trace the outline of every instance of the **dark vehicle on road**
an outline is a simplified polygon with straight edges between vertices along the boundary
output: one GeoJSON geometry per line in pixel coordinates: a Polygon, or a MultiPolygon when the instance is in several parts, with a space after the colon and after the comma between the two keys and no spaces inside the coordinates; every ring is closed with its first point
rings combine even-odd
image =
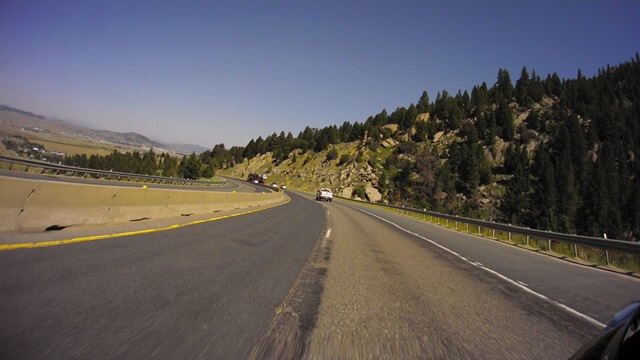
{"type": "Polygon", "coordinates": [[[267,175],[263,174],[251,173],[248,176],[247,181],[255,183],[256,183],[257,180],[257,183],[264,184],[266,183],[267,175]]]}

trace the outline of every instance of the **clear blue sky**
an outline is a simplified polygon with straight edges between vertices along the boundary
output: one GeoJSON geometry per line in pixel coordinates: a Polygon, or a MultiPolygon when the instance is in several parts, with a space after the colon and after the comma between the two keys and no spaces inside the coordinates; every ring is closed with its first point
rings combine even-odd
{"type": "Polygon", "coordinates": [[[499,67],[508,69],[515,83],[524,64],[542,76],[555,71],[563,78],[574,77],[579,67],[587,77],[596,73],[598,68],[627,61],[640,50],[640,1],[251,1],[60,1],[0,0],[0,103],[51,116],[81,120],[104,129],[138,132],[153,138],[211,146],[222,141],[227,145],[245,145],[250,139],[284,130],[296,134],[306,126],[321,127],[346,121],[361,121],[385,108],[390,111],[417,101],[422,91],[427,89],[433,102],[438,91],[468,90],[484,81],[493,85],[499,67]]]}

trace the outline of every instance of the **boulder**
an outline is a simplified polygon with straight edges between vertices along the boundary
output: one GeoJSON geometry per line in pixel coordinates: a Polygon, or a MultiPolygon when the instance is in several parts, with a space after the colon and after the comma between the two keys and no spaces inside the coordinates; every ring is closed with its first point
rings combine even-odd
{"type": "Polygon", "coordinates": [[[485,146],[483,146],[483,150],[485,157],[488,161],[493,163],[494,161],[493,155],[490,150],[490,149],[485,146]]]}
{"type": "Polygon", "coordinates": [[[398,142],[395,140],[391,138],[387,138],[389,139],[384,140],[381,142],[381,146],[384,148],[392,148],[398,145],[398,142]]]}
{"type": "Polygon", "coordinates": [[[434,196],[434,197],[436,200],[440,200],[446,198],[447,196],[448,195],[444,192],[441,191],[437,193],[434,196]]]}
{"type": "Polygon", "coordinates": [[[346,198],[351,198],[351,197],[353,193],[353,187],[351,186],[347,186],[342,190],[341,195],[342,196],[346,198]]]}
{"type": "Polygon", "coordinates": [[[370,202],[377,202],[381,200],[382,196],[378,190],[369,183],[367,183],[365,187],[365,192],[370,202]]]}
{"type": "Polygon", "coordinates": [[[504,161],[504,154],[509,144],[498,137],[495,141],[494,145],[492,147],[492,152],[494,165],[498,164],[502,164],[504,161]]]}
{"type": "Polygon", "coordinates": [[[433,142],[438,142],[443,135],[444,133],[444,131],[440,131],[435,134],[434,133],[433,142]]]}
{"type": "Polygon", "coordinates": [[[528,116],[530,112],[531,111],[526,111],[518,115],[514,121],[514,126],[516,127],[521,125],[528,116]]]}
{"type": "Polygon", "coordinates": [[[387,124],[383,126],[382,125],[382,129],[388,129],[392,132],[390,133],[395,133],[398,129],[398,124],[387,124]]]}
{"type": "Polygon", "coordinates": [[[418,114],[416,118],[416,122],[428,122],[430,118],[430,113],[421,113],[423,114],[418,114]]]}

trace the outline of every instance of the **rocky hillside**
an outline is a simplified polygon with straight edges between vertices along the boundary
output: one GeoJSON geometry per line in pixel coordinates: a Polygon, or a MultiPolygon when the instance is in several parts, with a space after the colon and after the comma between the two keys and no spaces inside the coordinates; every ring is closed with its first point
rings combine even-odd
{"type": "Polygon", "coordinates": [[[244,179],[251,173],[268,174],[268,183],[284,184],[291,188],[307,191],[314,191],[321,187],[330,187],[338,195],[377,202],[383,200],[378,188],[378,174],[380,170],[377,165],[374,169],[370,164],[371,160],[379,158],[364,146],[362,140],[353,142],[338,144],[318,153],[308,152],[303,153],[299,148],[290,153],[287,159],[276,166],[271,152],[244,161],[231,168],[220,170],[218,174],[244,179]],[[334,159],[329,153],[333,151],[337,153],[334,159]]]}
{"type": "MultiPolygon", "coordinates": [[[[384,183],[391,181],[400,171],[389,162],[409,162],[415,164],[419,153],[427,152],[437,154],[439,158],[446,158],[453,143],[459,144],[466,141],[465,124],[472,125],[474,119],[463,119],[461,129],[454,131],[437,131],[432,138],[427,137],[420,143],[412,140],[417,132],[417,125],[406,131],[400,130],[398,124],[387,124],[382,127],[390,136],[380,135],[380,140],[364,137],[360,140],[332,145],[326,150],[320,152],[296,150],[290,152],[284,161],[278,163],[270,151],[239,163],[232,167],[220,170],[218,174],[244,179],[251,173],[267,174],[269,183],[285,184],[290,188],[308,191],[314,191],[321,187],[331,187],[337,195],[374,202],[390,203],[397,199],[390,198],[392,189],[387,185],[379,182],[381,175],[384,183]],[[335,150],[334,156],[328,154],[335,150]]],[[[520,108],[515,102],[509,105],[514,114],[514,125],[516,129],[516,137],[514,141],[523,143],[527,153],[531,155],[544,136],[536,131],[528,131],[524,120],[533,112],[547,112],[555,102],[551,97],[544,97],[540,103],[535,103],[529,108],[520,108]]],[[[510,177],[499,174],[493,177],[493,182],[479,186],[478,198],[480,211],[491,219],[496,217],[498,203],[505,191],[504,183],[510,177]]],[[[490,146],[485,145],[481,148],[491,168],[498,168],[503,166],[506,151],[510,143],[498,138],[490,146]]],[[[449,194],[441,190],[434,194],[435,198],[441,199],[450,198],[461,207],[467,197],[463,193],[449,194]]],[[[417,115],[417,122],[439,122],[427,113],[417,115]]],[[[420,174],[414,172],[410,175],[415,181],[419,181],[420,174]]]]}

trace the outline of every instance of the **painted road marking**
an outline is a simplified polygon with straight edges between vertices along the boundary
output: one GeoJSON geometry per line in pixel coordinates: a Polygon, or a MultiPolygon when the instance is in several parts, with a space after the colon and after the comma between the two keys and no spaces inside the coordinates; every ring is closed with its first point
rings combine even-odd
{"type": "Polygon", "coordinates": [[[292,200],[287,195],[287,199],[284,203],[260,209],[256,209],[244,212],[212,218],[194,221],[188,223],[171,225],[166,227],[141,230],[126,232],[110,234],[82,237],[51,241],[28,243],[4,244],[0,245],[0,251],[12,250],[28,248],[34,248],[54,246],[71,244],[75,243],[93,241],[129,236],[145,234],[171,230],[194,225],[221,220],[236,217],[270,209],[287,204],[292,200]]]}
{"type": "Polygon", "coordinates": [[[464,261],[474,266],[476,266],[510,283],[535,296],[548,301],[569,312],[589,322],[602,328],[606,327],[606,325],[593,318],[559,302],[549,298],[548,297],[533,290],[524,285],[478,263],[474,262],[443,246],[434,241],[402,227],[393,222],[365,210],[349,206],[354,209],[358,210],[371,216],[388,223],[405,232],[415,236],[432,244],[458,257],[464,261]]]}
{"type": "Polygon", "coordinates": [[[529,285],[521,281],[517,281],[518,283],[524,286],[528,286],[529,285]]]}
{"type": "Polygon", "coordinates": [[[322,240],[322,242],[321,247],[326,248],[326,242],[329,237],[331,233],[331,229],[329,228],[326,233],[325,237],[322,240]]]}

